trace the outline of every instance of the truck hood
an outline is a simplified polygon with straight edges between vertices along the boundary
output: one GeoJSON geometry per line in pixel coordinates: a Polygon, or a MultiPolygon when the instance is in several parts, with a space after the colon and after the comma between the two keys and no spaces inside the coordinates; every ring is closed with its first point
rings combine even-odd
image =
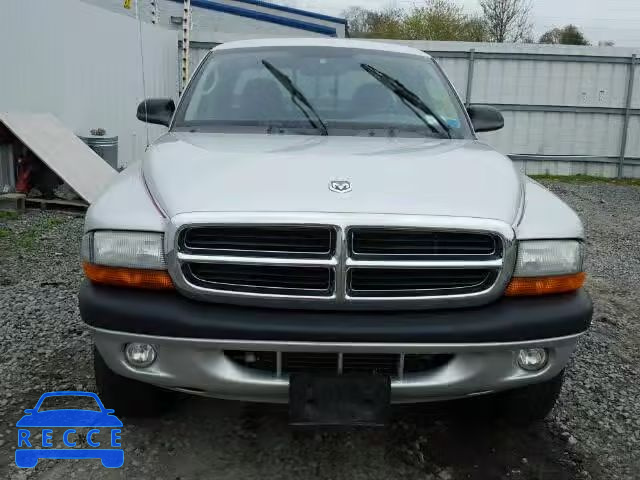
{"type": "Polygon", "coordinates": [[[520,176],[510,160],[482,143],[470,140],[443,140],[430,138],[334,137],[253,134],[191,133],[171,133],[164,136],[150,148],[143,165],[144,176],[152,196],[170,217],[181,213],[200,212],[315,212],[395,214],[489,218],[513,224],[519,210],[523,185],[520,176]],[[352,190],[346,193],[337,193],[329,189],[331,180],[345,180],[351,182],[352,190]]]}

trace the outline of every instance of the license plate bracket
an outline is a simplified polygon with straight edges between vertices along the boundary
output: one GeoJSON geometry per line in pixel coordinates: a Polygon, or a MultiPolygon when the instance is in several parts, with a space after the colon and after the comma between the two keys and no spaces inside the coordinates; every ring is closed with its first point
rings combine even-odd
{"type": "Polygon", "coordinates": [[[301,427],[384,427],[389,415],[391,384],[389,376],[348,374],[344,375],[330,374],[309,374],[302,373],[290,375],[289,392],[290,425],[301,427]]]}

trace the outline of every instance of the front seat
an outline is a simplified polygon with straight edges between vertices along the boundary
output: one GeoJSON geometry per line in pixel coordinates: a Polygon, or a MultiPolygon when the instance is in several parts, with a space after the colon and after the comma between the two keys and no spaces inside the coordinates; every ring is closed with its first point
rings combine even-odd
{"type": "Polygon", "coordinates": [[[238,118],[246,120],[283,120],[287,118],[287,112],[286,103],[280,87],[275,80],[265,79],[253,79],[248,81],[241,95],[239,106],[238,118]]]}

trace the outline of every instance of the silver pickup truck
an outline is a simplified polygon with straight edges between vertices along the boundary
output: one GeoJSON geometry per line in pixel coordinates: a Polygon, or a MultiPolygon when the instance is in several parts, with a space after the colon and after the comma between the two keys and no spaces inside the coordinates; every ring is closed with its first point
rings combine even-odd
{"type": "Polygon", "coordinates": [[[552,408],[561,389],[563,373],[578,340],[591,324],[592,304],[583,287],[584,230],[578,216],[551,192],[519,173],[510,160],[478,139],[477,132],[499,130],[505,121],[496,109],[480,105],[465,107],[438,64],[426,52],[384,43],[328,39],[274,39],[228,43],[214,48],[201,63],[176,107],[172,99],[147,99],[138,108],[138,119],[167,126],[169,131],[150,146],[144,158],[124,170],[87,212],[82,254],[86,277],[79,294],[81,317],[93,329],[95,377],[103,402],[120,415],[151,415],[163,412],[177,392],[247,401],[289,403],[292,425],[376,425],[383,423],[391,404],[428,402],[491,394],[495,414],[524,424],[544,418],[552,408]]]}

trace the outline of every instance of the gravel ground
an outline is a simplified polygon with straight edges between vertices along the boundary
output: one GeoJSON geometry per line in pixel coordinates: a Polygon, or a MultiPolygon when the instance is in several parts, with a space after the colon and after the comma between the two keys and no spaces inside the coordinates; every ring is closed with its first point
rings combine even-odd
{"type": "Polygon", "coordinates": [[[126,421],[123,433],[126,466],[119,470],[106,470],[96,461],[41,461],[34,470],[19,470],[13,463],[16,435],[15,423],[25,409],[33,406],[42,392],[63,389],[92,390],[91,338],[78,316],[76,293],[81,277],[78,254],[83,219],[61,213],[30,212],[19,218],[0,218],[0,478],[219,478],[415,479],[638,479],[640,470],[640,369],[635,360],[640,357],[639,289],[640,277],[640,188],[603,184],[572,184],[552,182],[546,184],[580,213],[589,233],[588,287],[597,307],[592,330],[582,340],[568,373],[561,399],[551,418],[545,424],[525,430],[515,430],[479,420],[471,421],[468,414],[477,411],[473,402],[441,406],[396,409],[393,422],[384,430],[344,433],[302,434],[289,431],[286,412],[282,407],[194,398],[185,399],[175,411],[160,420],[126,421]]]}

